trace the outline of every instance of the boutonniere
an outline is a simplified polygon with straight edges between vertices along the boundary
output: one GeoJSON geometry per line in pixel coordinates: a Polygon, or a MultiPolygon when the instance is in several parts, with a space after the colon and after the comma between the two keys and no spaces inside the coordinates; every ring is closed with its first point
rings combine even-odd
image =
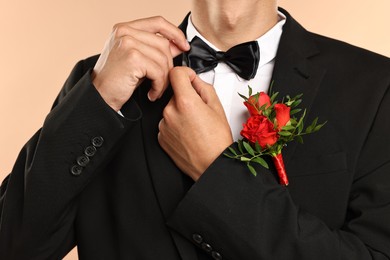
{"type": "Polygon", "coordinates": [[[298,106],[302,101],[302,94],[293,97],[285,96],[280,103],[277,99],[278,93],[272,93],[271,97],[264,92],[260,92],[252,95],[252,90],[248,85],[249,91],[249,97],[239,94],[244,100],[244,104],[248,109],[250,116],[244,125],[240,133],[243,139],[238,140],[238,151],[229,146],[230,153],[225,153],[225,156],[242,161],[246,164],[250,172],[255,176],[257,175],[256,171],[251,163],[257,163],[268,169],[268,163],[262,158],[265,156],[271,156],[273,162],[278,174],[280,184],[286,187],[289,183],[283,161],[282,150],[290,141],[296,140],[300,143],[304,143],[302,136],[316,132],[322,128],[326,122],[318,125],[318,117],[314,119],[310,125],[305,128],[304,121],[306,114],[306,109],[302,111],[298,106]],[[296,117],[299,113],[300,117],[296,117]]]}

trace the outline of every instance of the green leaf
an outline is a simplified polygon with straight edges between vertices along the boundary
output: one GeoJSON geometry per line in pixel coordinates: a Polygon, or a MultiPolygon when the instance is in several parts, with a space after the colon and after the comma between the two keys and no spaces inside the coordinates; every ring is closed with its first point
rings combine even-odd
{"type": "Polygon", "coordinates": [[[262,158],[261,157],[257,157],[253,159],[252,160],[252,161],[259,164],[263,166],[264,168],[269,169],[268,163],[262,158]]]}
{"type": "Polygon", "coordinates": [[[305,131],[306,134],[308,134],[312,133],[313,129],[313,126],[311,125],[307,127],[305,131]]]}
{"type": "Polygon", "coordinates": [[[229,151],[233,154],[237,156],[237,152],[235,151],[236,150],[231,147],[228,147],[229,151]]]}
{"type": "Polygon", "coordinates": [[[241,154],[244,154],[243,149],[242,142],[244,141],[240,140],[238,142],[238,147],[241,154]]]}
{"type": "Polygon", "coordinates": [[[270,98],[272,104],[273,102],[274,104],[274,101],[278,95],[280,93],[278,92],[274,93],[273,93],[270,98]]]}
{"type": "Polygon", "coordinates": [[[303,95],[303,93],[299,94],[292,99],[296,100],[300,99],[303,95]]]}
{"type": "Polygon", "coordinates": [[[249,96],[252,96],[253,91],[251,87],[248,85],[249,92],[249,96]]]}
{"type": "Polygon", "coordinates": [[[297,134],[296,138],[299,143],[303,144],[303,140],[302,136],[298,135],[297,134]]]}
{"type": "Polygon", "coordinates": [[[313,132],[316,132],[320,130],[327,122],[323,122],[325,123],[318,125],[314,128],[313,132]]]}
{"type": "Polygon", "coordinates": [[[260,110],[264,111],[265,109],[266,111],[267,105],[268,104],[263,104],[260,108],[260,110]]]}
{"type": "Polygon", "coordinates": [[[255,153],[253,149],[249,143],[245,142],[243,142],[243,145],[246,150],[250,155],[255,156],[255,153]]]}
{"type": "Polygon", "coordinates": [[[318,121],[318,117],[314,119],[310,126],[306,128],[306,133],[308,134],[313,132],[315,128],[318,121]]]}
{"type": "Polygon", "coordinates": [[[290,111],[290,115],[293,115],[298,113],[303,110],[298,108],[296,109],[294,109],[290,111]]]}
{"type": "Polygon", "coordinates": [[[301,117],[298,122],[296,127],[298,128],[298,134],[300,134],[302,132],[303,128],[303,121],[306,114],[306,109],[305,109],[302,116],[301,117]]]}
{"type": "Polygon", "coordinates": [[[261,153],[262,148],[261,148],[260,144],[256,141],[255,146],[256,151],[259,153],[261,153]]]}
{"type": "Polygon", "coordinates": [[[236,157],[231,155],[231,154],[226,153],[222,154],[227,157],[232,159],[236,159],[236,157]]]}
{"type": "Polygon", "coordinates": [[[246,101],[248,101],[248,98],[245,96],[239,93],[237,94],[246,101]]]}
{"type": "Polygon", "coordinates": [[[317,124],[318,120],[318,117],[316,117],[313,121],[311,125],[313,129],[314,129],[317,124]]]}
{"type": "Polygon", "coordinates": [[[303,124],[298,124],[300,125],[297,125],[298,134],[301,134],[303,130],[303,124]]]}
{"type": "Polygon", "coordinates": [[[283,127],[282,128],[283,131],[288,131],[296,129],[295,128],[295,127],[291,125],[287,125],[283,127]]]}
{"type": "Polygon", "coordinates": [[[282,131],[278,133],[279,135],[284,136],[290,136],[293,134],[290,132],[286,131],[282,131]]]}
{"type": "Polygon", "coordinates": [[[294,101],[291,106],[293,108],[297,107],[302,101],[303,100],[299,99],[295,101],[294,101]]]}
{"type": "Polygon", "coordinates": [[[273,92],[274,80],[272,80],[269,87],[269,93],[272,93],[273,95],[273,92]]]}
{"type": "Polygon", "coordinates": [[[291,125],[295,126],[294,125],[296,126],[297,125],[297,121],[296,118],[290,118],[290,121],[289,121],[291,125]]]}
{"type": "Polygon", "coordinates": [[[250,172],[256,177],[257,175],[257,173],[255,169],[254,170],[254,166],[253,168],[248,162],[247,166],[250,172]]]}

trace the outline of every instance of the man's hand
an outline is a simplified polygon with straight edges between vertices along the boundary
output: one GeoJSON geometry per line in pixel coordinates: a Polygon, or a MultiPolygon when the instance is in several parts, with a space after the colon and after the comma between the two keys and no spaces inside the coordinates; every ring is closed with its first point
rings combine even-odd
{"type": "Polygon", "coordinates": [[[131,96],[137,86],[142,82],[145,77],[152,81],[152,87],[148,94],[149,100],[154,101],[162,95],[168,84],[168,75],[169,71],[173,66],[173,58],[182,52],[186,51],[190,48],[183,32],[178,28],[161,17],[153,17],[115,25],[110,37],[107,41],[100,57],[93,71],[93,83],[96,88],[105,101],[116,111],[120,110],[122,106],[131,96]]]}
{"type": "Polygon", "coordinates": [[[225,114],[218,97],[215,92],[214,88],[197,77],[194,71],[185,67],[175,67],[170,71],[169,76],[170,82],[174,91],[174,95],[166,107],[163,112],[163,118],[160,122],[158,140],[162,147],[181,170],[196,181],[216,158],[233,142],[231,132],[225,114]]]}

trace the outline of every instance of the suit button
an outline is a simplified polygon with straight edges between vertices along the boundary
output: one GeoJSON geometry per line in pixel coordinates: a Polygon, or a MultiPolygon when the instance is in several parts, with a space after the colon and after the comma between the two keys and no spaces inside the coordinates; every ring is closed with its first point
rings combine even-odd
{"type": "Polygon", "coordinates": [[[89,146],[85,149],[84,154],[90,157],[93,157],[95,154],[97,150],[94,146],[89,146]]]}
{"type": "Polygon", "coordinates": [[[211,252],[212,250],[211,244],[210,246],[208,243],[202,243],[201,246],[202,249],[207,252],[211,252]]]}
{"type": "Polygon", "coordinates": [[[201,235],[197,234],[193,234],[192,239],[193,237],[193,239],[197,244],[201,244],[203,241],[203,237],[201,235]]]}
{"type": "Polygon", "coordinates": [[[77,164],[80,166],[84,167],[88,164],[90,160],[88,156],[84,155],[83,155],[77,158],[77,164]]]}
{"type": "Polygon", "coordinates": [[[77,176],[81,175],[81,174],[83,170],[83,168],[79,165],[74,165],[71,169],[71,171],[72,175],[77,176]]]}
{"type": "Polygon", "coordinates": [[[213,259],[218,260],[222,260],[222,258],[221,254],[215,251],[212,251],[211,256],[212,254],[213,259]]]}
{"type": "Polygon", "coordinates": [[[98,148],[102,146],[104,141],[103,137],[99,136],[92,138],[91,142],[93,146],[98,148]]]}

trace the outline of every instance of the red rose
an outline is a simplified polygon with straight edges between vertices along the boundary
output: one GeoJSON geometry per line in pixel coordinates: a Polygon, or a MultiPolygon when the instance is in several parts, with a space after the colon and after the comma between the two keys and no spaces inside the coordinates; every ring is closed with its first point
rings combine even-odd
{"type": "Polygon", "coordinates": [[[250,103],[252,102],[251,99],[253,97],[251,97],[247,100],[249,101],[245,101],[244,104],[247,108],[250,114],[250,116],[253,116],[261,114],[256,107],[255,104],[250,103]]]}
{"type": "Polygon", "coordinates": [[[260,108],[265,104],[267,109],[271,104],[270,98],[266,93],[262,92],[261,92],[256,95],[250,96],[247,101],[244,102],[244,104],[247,108],[251,116],[261,114],[260,108]]]}
{"type": "Polygon", "coordinates": [[[287,124],[290,119],[290,107],[289,107],[284,104],[281,104],[277,103],[279,104],[275,104],[274,108],[276,113],[276,124],[279,131],[280,131],[282,127],[283,127],[287,124]]]}
{"type": "Polygon", "coordinates": [[[278,139],[277,132],[274,128],[274,126],[272,122],[268,120],[268,118],[262,115],[256,115],[250,117],[244,125],[243,123],[243,128],[240,134],[252,143],[258,142],[261,147],[263,148],[267,147],[267,145],[271,146],[276,143],[277,139],[278,139]]]}

